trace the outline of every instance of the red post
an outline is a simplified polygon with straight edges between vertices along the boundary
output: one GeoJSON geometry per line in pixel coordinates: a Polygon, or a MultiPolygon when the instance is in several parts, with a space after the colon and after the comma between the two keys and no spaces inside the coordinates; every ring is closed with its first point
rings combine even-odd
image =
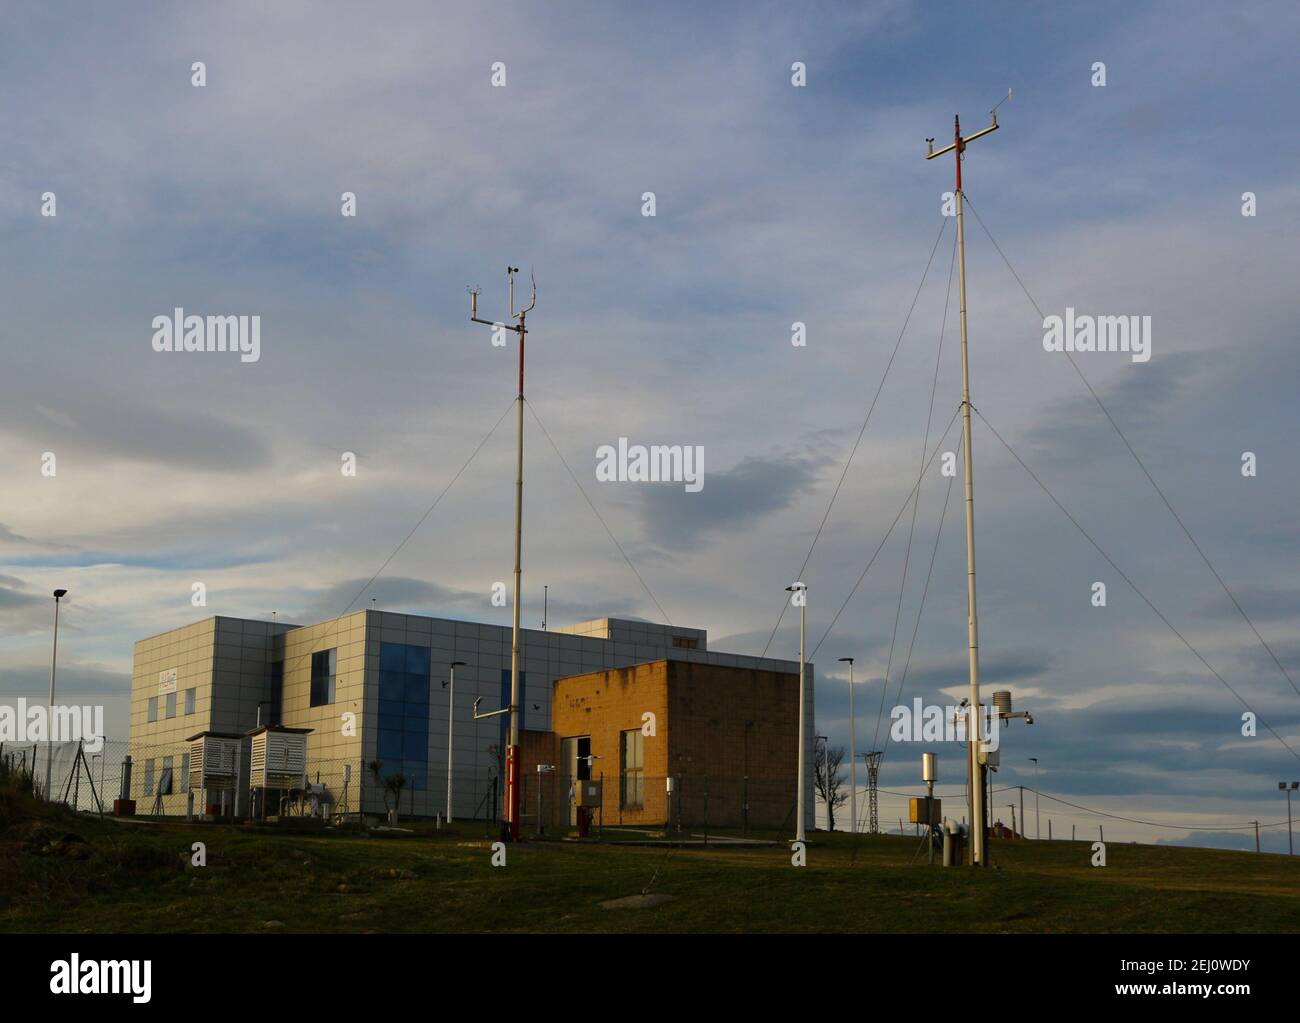
{"type": "Polygon", "coordinates": [[[506,774],[507,796],[507,816],[511,842],[518,842],[520,838],[520,790],[519,781],[520,747],[512,745],[507,747],[506,774]]]}

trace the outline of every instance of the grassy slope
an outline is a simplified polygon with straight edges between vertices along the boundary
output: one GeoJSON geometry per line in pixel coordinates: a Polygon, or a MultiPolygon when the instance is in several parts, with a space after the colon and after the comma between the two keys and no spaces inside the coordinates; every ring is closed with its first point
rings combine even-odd
{"type": "Polygon", "coordinates": [[[509,849],[508,867],[492,868],[481,823],[404,839],[245,833],[228,828],[132,825],[58,818],[20,825],[0,835],[0,931],[122,932],[293,931],[551,931],[742,932],[799,931],[920,932],[978,928],[989,931],[1229,931],[1300,932],[1300,862],[1285,857],[1224,851],[1109,844],[1106,868],[1092,868],[1088,843],[994,843],[995,870],[931,870],[914,858],[915,838],[814,835],[806,868],[793,868],[786,847],[664,850],[612,844],[531,843],[509,849]],[[673,902],[654,908],[608,912],[598,902],[638,893],[653,881],[652,890],[676,896],[673,902]],[[208,867],[188,867],[190,844],[207,842],[208,867]],[[80,834],[86,842],[59,842],[66,833],[80,834]]]}

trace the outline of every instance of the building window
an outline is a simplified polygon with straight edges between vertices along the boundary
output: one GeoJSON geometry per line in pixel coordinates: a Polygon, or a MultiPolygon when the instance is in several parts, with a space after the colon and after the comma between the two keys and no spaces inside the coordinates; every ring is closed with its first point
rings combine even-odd
{"type": "Polygon", "coordinates": [[[383,777],[398,773],[405,777],[407,790],[427,790],[431,661],[431,648],[397,643],[381,643],[380,653],[377,755],[383,766],[383,777]]]}
{"type": "Polygon", "coordinates": [[[284,663],[282,659],[271,663],[271,697],[269,709],[269,722],[274,725],[280,725],[282,721],[281,716],[282,710],[284,663]]]}
{"type": "Polygon", "coordinates": [[[185,692],[184,714],[189,715],[195,713],[196,707],[196,688],[188,688],[185,692]]]}
{"type": "Polygon", "coordinates": [[[333,703],[335,699],[336,667],[336,649],[313,652],[310,699],[310,706],[319,706],[333,703]]]}
{"type": "Polygon", "coordinates": [[[698,639],[689,637],[675,636],[671,638],[673,647],[687,649],[698,649],[698,639]]]}
{"type": "Polygon", "coordinates": [[[640,729],[634,729],[621,732],[620,736],[621,756],[621,771],[620,800],[622,809],[641,809],[644,805],[644,736],[640,729]]]}
{"type": "Polygon", "coordinates": [[[182,756],[181,773],[179,781],[179,792],[187,792],[189,789],[189,776],[190,756],[189,752],[184,752],[182,756]]]}
{"type": "Polygon", "coordinates": [[[148,698],[147,707],[147,722],[156,722],[158,719],[158,698],[155,696],[148,698]]]}
{"type": "Polygon", "coordinates": [[[173,770],[174,760],[172,756],[162,757],[162,767],[159,779],[158,792],[162,795],[168,795],[172,794],[174,786],[173,770]]]}
{"type": "Polygon", "coordinates": [[[175,691],[165,694],[165,717],[168,719],[175,718],[177,709],[177,693],[175,691]]]}
{"type": "Polygon", "coordinates": [[[144,780],[144,795],[148,796],[153,794],[154,787],[155,761],[152,757],[145,761],[144,780]]]}

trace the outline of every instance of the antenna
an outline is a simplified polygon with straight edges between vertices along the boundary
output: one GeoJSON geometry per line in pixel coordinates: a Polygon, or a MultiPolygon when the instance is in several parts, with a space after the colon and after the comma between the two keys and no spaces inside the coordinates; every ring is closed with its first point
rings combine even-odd
{"type": "Polygon", "coordinates": [[[517,440],[515,494],[513,599],[512,610],[511,686],[508,706],[480,716],[475,705],[475,719],[502,714],[510,715],[506,755],[506,790],[503,838],[516,842],[520,840],[520,723],[519,708],[521,693],[521,639],[522,513],[524,414],[524,378],[526,327],[526,314],[536,306],[536,282],[531,270],[532,298],[528,307],[515,312],[514,275],[520,272],[519,268],[507,265],[509,316],[519,322],[515,325],[479,318],[477,311],[478,288],[467,288],[471,298],[471,321],[516,332],[519,338],[517,406],[517,440]]]}

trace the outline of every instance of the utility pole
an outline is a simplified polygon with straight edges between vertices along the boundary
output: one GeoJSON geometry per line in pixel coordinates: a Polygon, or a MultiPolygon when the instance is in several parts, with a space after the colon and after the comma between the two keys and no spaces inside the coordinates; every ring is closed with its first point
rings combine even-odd
{"type": "Polygon", "coordinates": [[[1291,836],[1291,789],[1300,789],[1300,781],[1292,781],[1290,790],[1287,788],[1287,784],[1280,780],[1277,787],[1287,794],[1287,854],[1293,857],[1296,853],[1295,838],[1291,836]]]}
{"type": "Polygon", "coordinates": [[[1259,820],[1251,821],[1255,828],[1256,848],[1257,853],[1261,852],[1260,843],[1259,820]]]}
{"type": "Polygon", "coordinates": [[[856,781],[856,751],[855,746],[856,724],[854,708],[854,682],[853,673],[854,657],[842,657],[839,662],[848,662],[850,675],[849,682],[849,703],[851,728],[850,735],[850,782],[851,788],[850,795],[851,833],[856,834],[857,830],[856,795],[857,788],[856,781]]]}
{"type": "Polygon", "coordinates": [[[967,556],[968,650],[971,724],[968,730],[969,768],[971,777],[969,810],[972,823],[972,865],[987,866],[983,779],[985,773],[979,715],[980,708],[973,489],[973,459],[971,437],[971,403],[970,396],[963,208],[962,173],[963,154],[968,143],[998,128],[995,109],[991,114],[991,126],[962,138],[959,117],[954,118],[954,141],[937,152],[933,147],[933,139],[928,140],[927,160],[953,151],[955,160],[955,191],[959,280],[959,317],[962,371],[962,412],[965,506],[965,527],[967,556]]]}
{"type": "Polygon", "coordinates": [[[806,719],[805,680],[806,600],[807,586],[801,582],[796,582],[785,589],[792,594],[791,600],[800,608],[799,696],[798,705],[798,750],[796,811],[797,821],[795,841],[805,842],[805,780],[806,770],[805,739],[806,719]]]}
{"type": "Polygon", "coordinates": [[[517,433],[514,534],[514,562],[512,616],[511,681],[507,747],[506,751],[505,836],[514,841],[520,840],[520,731],[519,727],[521,638],[520,634],[523,464],[524,418],[524,383],[526,316],[536,305],[536,287],[533,279],[531,303],[516,313],[514,306],[514,276],[520,268],[507,266],[510,317],[519,321],[513,326],[500,322],[477,318],[477,289],[471,289],[471,321],[488,325],[495,330],[510,330],[517,333],[519,341],[517,406],[517,433]]]}
{"type": "Polygon", "coordinates": [[[1022,823],[1022,828],[1025,820],[1024,811],[1024,785],[1019,785],[1020,793],[1020,819],[1022,823]]]}

